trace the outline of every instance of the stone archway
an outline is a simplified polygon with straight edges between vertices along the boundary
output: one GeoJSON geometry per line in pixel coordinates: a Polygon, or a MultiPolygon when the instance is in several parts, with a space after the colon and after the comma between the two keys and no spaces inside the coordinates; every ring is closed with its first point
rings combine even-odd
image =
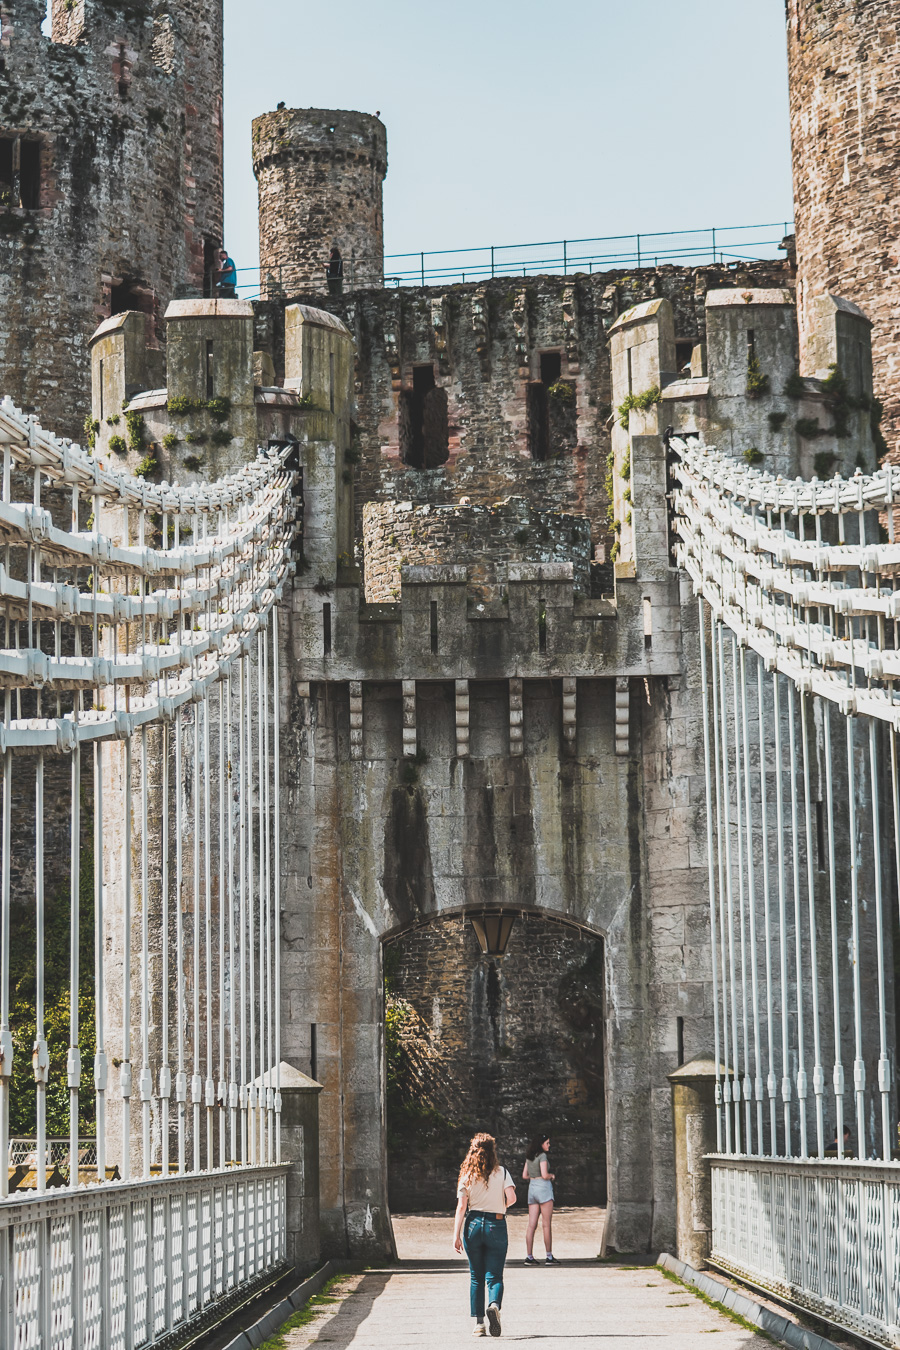
{"type": "Polygon", "coordinates": [[[553,1140],[558,1202],[567,1205],[605,1205],[607,1200],[604,1036],[605,1004],[604,941],[596,934],[532,910],[519,913],[503,960],[483,956],[468,918],[463,913],[410,927],[385,942],[385,1080],[389,1203],[392,1212],[417,1212],[446,1207],[453,1190],[456,1170],[471,1133],[484,1128],[497,1136],[502,1158],[516,1179],[524,1202],[527,1188],[520,1180],[524,1151],[533,1132],[547,1129],[553,1140]]]}

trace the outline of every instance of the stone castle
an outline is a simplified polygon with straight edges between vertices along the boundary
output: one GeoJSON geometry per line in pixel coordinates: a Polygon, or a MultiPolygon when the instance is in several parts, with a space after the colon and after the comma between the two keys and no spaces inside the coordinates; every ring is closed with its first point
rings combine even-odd
{"type": "Polygon", "coordinates": [[[41,36],[38,0],[0,6],[6,90],[0,101],[0,388],[60,431],[78,434],[87,416],[97,452],[174,481],[206,482],[265,443],[297,442],[303,474],[303,555],[286,611],[283,769],[285,865],[281,942],[285,1060],[322,1082],[320,1175],[323,1242],[330,1253],[390,1250],[390,1208],[450,1205],[460,1143],[473,1127],[494,1128],[510,1160],[539,1126],[554,1135],[563,1203],[610,1203],[610,1242],[623,1252],[666,1245],[675,1229],[670,1071],[711,1048],[712,1007],[695,597],[671,559],[666,432],[698,434],[724,452],[790,477],[871,468],[897,432],[898,287],[885,215],[897,191],[896,37],[886,3],[788,3],[798,261],[656,268],[384,290],[381,189],[388,162],[384,125],[360,112],[278,109],[253,123],[253,161],[260,192],[261,297],[251,302],[209,295],[210,258],[221,239],[221,6],[56,0],[52,41],[41,36]],[[503,957],[478,935],[498,912],[515,919],[503,957]],[[336,246],[344,262],[343,294],[328,286],[326,263],[336,246]],[[385,1001],[393,1038],[385,1055],[385,1001]]]}

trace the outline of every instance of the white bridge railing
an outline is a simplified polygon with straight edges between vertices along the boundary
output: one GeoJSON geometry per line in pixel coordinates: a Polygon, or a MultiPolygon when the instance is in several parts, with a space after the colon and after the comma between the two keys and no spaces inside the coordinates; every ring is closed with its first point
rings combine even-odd
{"type": "Polygon", "coordinates": [[[717,1086],[717,1156],[712,1160],[714,1192],[713,1261],[886,1345],[900,1345],[900,1163],[894,1162],[897,1118],[894,938],[900,882],[900,781],[897,736],[900,718],[900,545],[893,539],[900,466],[843,480],[784,483],[691,441],[672,438],[676,555],[698,594],[717,1086]],[[881,518],[887,521],[888,541],[880,540],[881,518]]]}
{"type": "Polygon", "coordinates": [[[5,401],[0,406],[3,465],[0,499],[0,760],[0,1344],[21,1349],[152,1345],[284,1262],[285,1183],[280,1148],[278,601],[293,570],[297,473],[285,454],[264,455],[218,483],[186,488],[147,483],[51,436],[5,401]],[[48,946],[48,923],[61,904],[69,922],[65,955],[48,946]],[[25,953],[33,999],[26,1017],[10,983],[25,953]],[[47,1139],[50,1101],[55,1134],[65,1109],[68,1147],[47,1139]],[[81,938],[93,929],[94,961],[86,970],[81,938]],[[33,1137],[11,1147],[11,1122],[33,1137]],[[65,996],[47,1009],[50,983],[65,996]]]}

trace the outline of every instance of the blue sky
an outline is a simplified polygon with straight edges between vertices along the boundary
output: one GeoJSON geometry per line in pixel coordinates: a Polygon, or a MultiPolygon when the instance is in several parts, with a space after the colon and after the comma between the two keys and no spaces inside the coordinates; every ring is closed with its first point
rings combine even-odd
{"type": "Polygon", "coordinates": [[[458,0],[440,6],[420,0],[350,0],[324,9],[301,0],[226,0],[226,240],[240,268],[257,265],[256,189],[250,162],[250,120],[278,103],[380,112],[388,133],[389,170],[385,185],[385,249],[392,252],[791,220],[791,179],[783,0],[571,0],[566,6],[528,0],[458,0]]]}

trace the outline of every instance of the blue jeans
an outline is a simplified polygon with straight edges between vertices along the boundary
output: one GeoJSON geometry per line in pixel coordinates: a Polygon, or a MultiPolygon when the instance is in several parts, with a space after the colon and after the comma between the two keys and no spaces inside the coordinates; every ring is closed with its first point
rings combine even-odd
{"type": "Polygon", "coordinates": [[[483,1321],[485,1314],[485,1280],[488,1288],[487,1303],[501,1306],[503,1293],[503,1271],[508,1248],[508,1232],[505,1218],[497,1220],[493,1215],[470,1211],[466,1218],[463,1235],[463,1241],[470,1268],[470,1297],[471,1315],[483,1321]]]}

